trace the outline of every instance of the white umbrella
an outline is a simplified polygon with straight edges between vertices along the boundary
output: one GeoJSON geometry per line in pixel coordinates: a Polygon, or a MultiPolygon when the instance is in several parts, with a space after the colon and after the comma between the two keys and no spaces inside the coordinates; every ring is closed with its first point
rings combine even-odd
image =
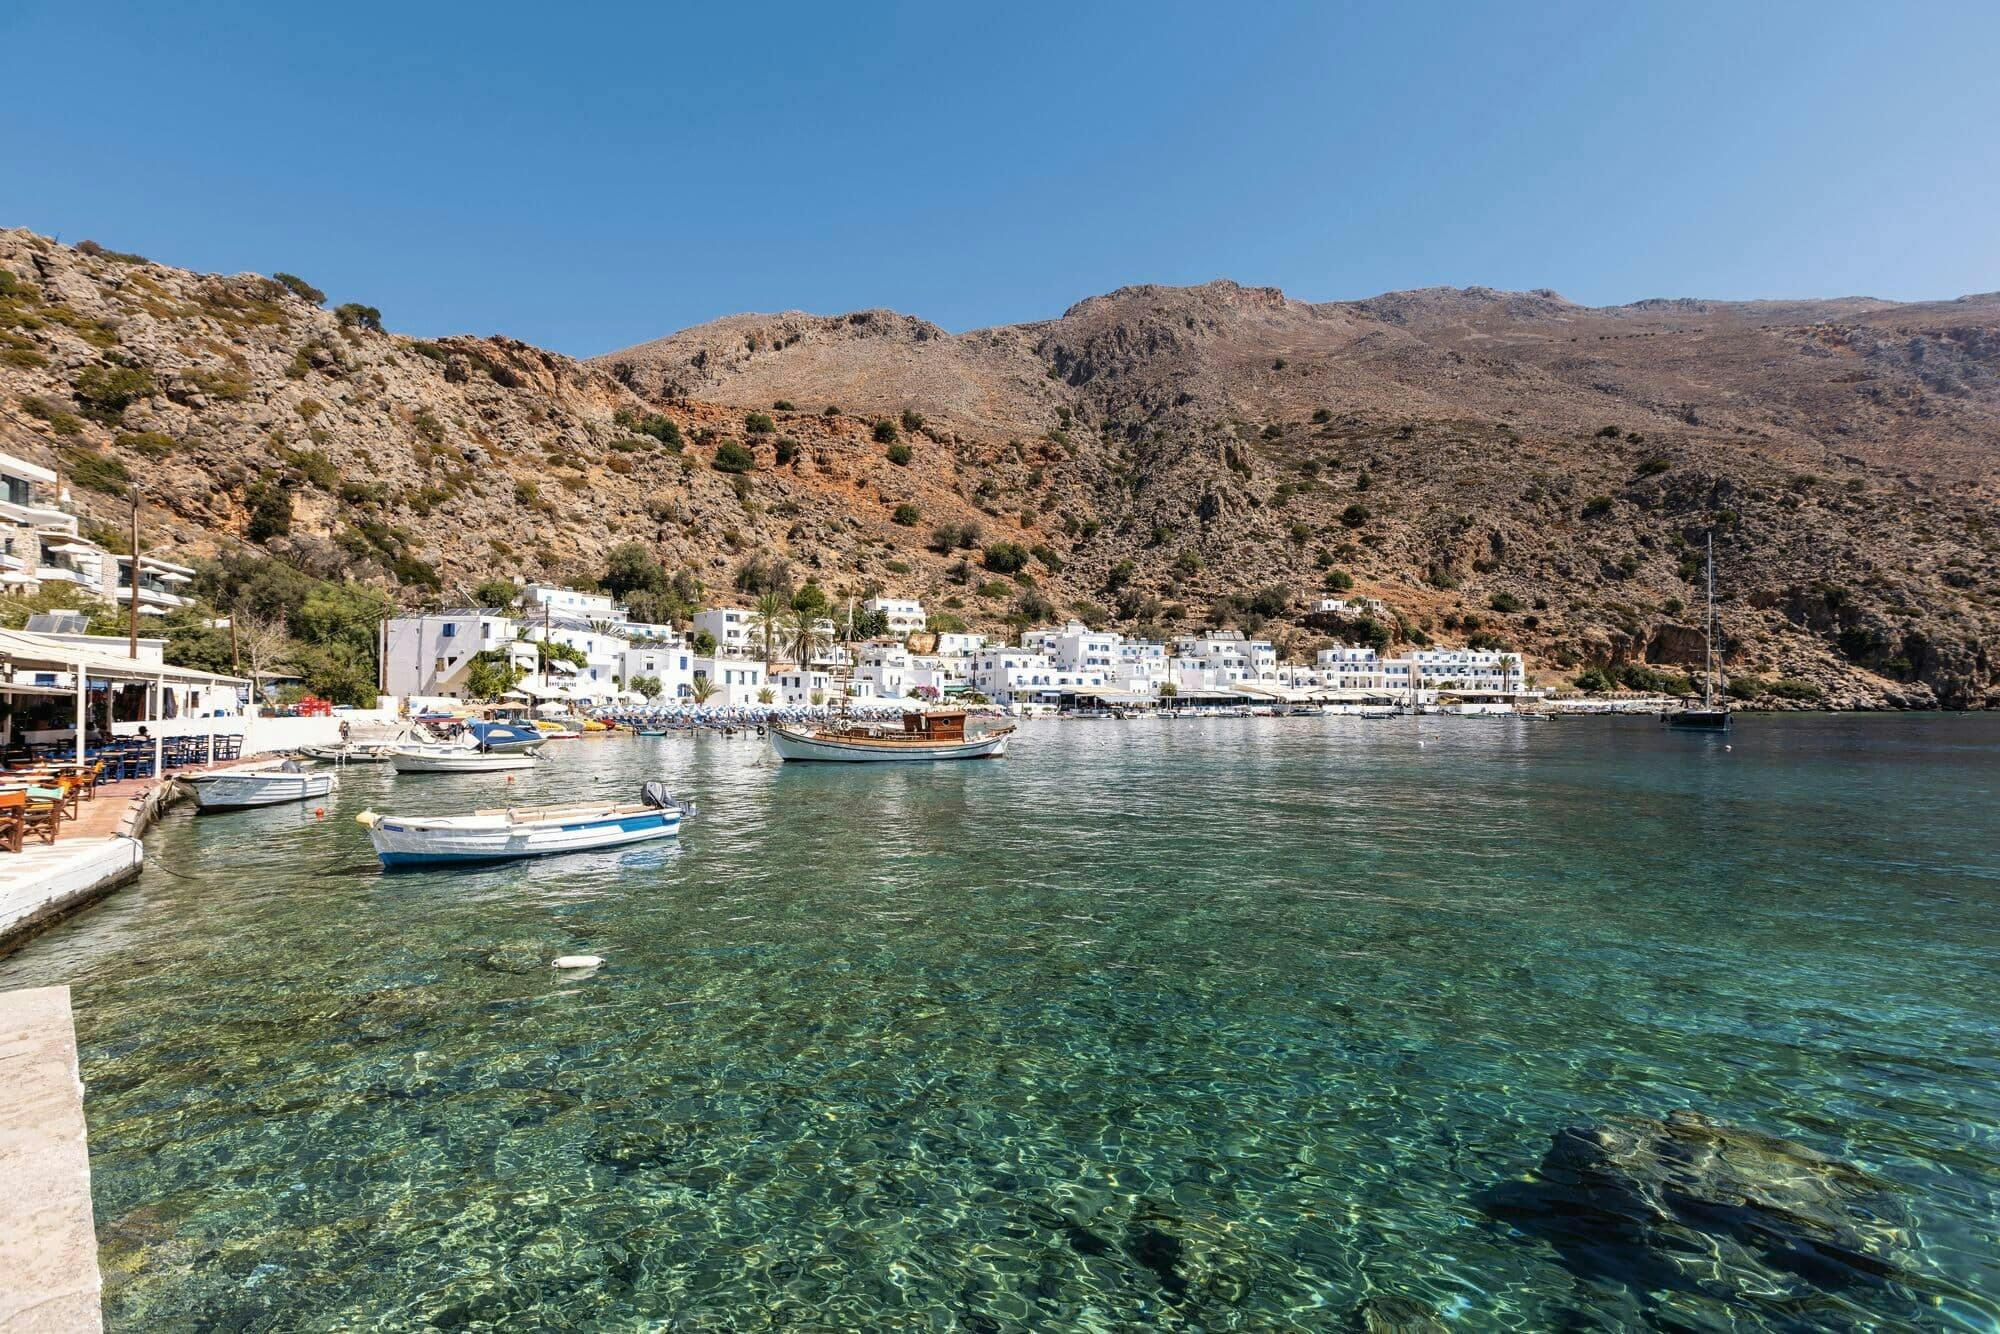
{"type": "Polygon", "coordinates": [[[49,549],[55,553],[76,555],[91,554],[101,554],[98,548],[89,545],[73,542],[68,542],[53,546],[49,549]]]}
{"type": "Polygon", "coordinates": [[[173,584],[185,584],[193,581],[191,576],[169,571],[160,571],[154,576],[163,582],[173,584]]]}

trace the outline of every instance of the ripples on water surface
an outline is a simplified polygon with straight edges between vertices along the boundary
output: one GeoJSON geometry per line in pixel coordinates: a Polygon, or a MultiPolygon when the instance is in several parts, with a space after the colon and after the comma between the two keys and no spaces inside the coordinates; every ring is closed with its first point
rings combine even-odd
{"type": "Polygon", "coordinates": [[[1249,720],[1030,725],[1005,762],[883,770],[775,765],[748,739],[556,742],[523,793],[627,792],[657,773],[702,805],[681,846],[456,873],[379,874],[355,810],[444,811],[491,803],[500,779],[349,771],[323,825],[292,810],[168,819],[148,847],[166,867],[0,965],[0,987],[67,981],[76,987],[109,1322],[116,1328],[498,1326],[1275,1328],[1429,1313],[1467,1328],[1921,1326],[1993,1329],[2000,1282],[2000,977],[2000,725],[1982,718],[1745,718],[1730,749],[1645,722],[1249,720]],[[1880,1275],[1844,1263],[1745,1268],[1739,1245],[1663,1256],[1615,1235],[1548,1233],[1507,1208],[1563,1128],[1684,1109],[1795,1141],[1867,1172],[1899,1259],[1880,1275]],[[595,976],[554,975],[547,960],[574,951],[608,956],[595,976]]]}

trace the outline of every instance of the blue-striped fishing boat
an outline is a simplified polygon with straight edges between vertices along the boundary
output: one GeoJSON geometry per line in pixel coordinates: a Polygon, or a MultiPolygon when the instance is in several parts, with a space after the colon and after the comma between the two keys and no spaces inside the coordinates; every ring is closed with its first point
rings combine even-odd
{"type": "Polygon", "coordinates": [[[437,817],[383,815],[364,810],[356,820],[368,829],[377,854],[386,867],[492,862],[617,847],[677,836],[683,818],[693,813],[693,805],[676,800],[661,782],[644,783],[640,802],[631,804],[589,803],[476,811],[469,815],[437,817]]]}

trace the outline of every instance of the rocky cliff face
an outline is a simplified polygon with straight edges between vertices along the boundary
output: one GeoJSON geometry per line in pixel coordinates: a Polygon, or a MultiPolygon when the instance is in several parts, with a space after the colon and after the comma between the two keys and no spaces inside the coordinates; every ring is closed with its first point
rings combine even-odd
{"type": "Polygon", "coordinates": [[[645,395],[752,405],[776,396],[885,414],[914,405],[937,431],[994,455],[982,467],[989,506],[1053,533],[1074,592],[1150,618],[1177,605],[1198,616],[1213,600],[1282,581],[1299,595],[1332,579],[1385,599],[1417,638],[1518,644],[1556,672],[1699,662],[1700,545],[1713,530],[1729,663],[1738,674],[1807,683],[1824,703],[1964,706],[1992,700],[2000,463],[2000,296],[1915,306],[1860,299],[1780,303],[1654,301],[1613,309],[1579,308],[1556,294],[1430,289],[1351,303],[1304,304],[1271,290],[1216,283],[1186,290],[1139,286],[1081,302],[1055,322],[947,336],[879,314],[864,321],[735,317],[598,360],[645,395]]]}
{"type": "Polygon", "coordinates": [[[204,275],[0,231],[0,428],[10,452],[62,466],[86,513],[111,527],[130,479],[145,483],[149,532],[194,555],[251,543],[311,571],[393,585],[407,598],[456,600],[491,575],[591,578],[611,545],[640,540],[721,599],[760,556],[838,592],[907,592],[984,627],[1073,609],[1167,632],[1227,616],[1308,651],[1330,626],[1305,619],[1306,599],[1330,585],[1385,599],[1408,640],[1514,644],[1550,682],[1593,668],[1684,664],[1699,655],[1699,544],[1713,529],[1730,664],[1738,674],[1804,683],[1825,704],[1928,706],[1994,703],[2000,431],[2000,298],[1937,304],[1652,302],[1594,311],[1546,292],[1428,291],[1317,306],[1234,284],[1128,289],[1082,302],[1056,321],[955,335],[897,314],[738,316],[584,364],[505,339],[413,340],[382,332],[368,310],[334,312],[274,279],[204,275]]]}

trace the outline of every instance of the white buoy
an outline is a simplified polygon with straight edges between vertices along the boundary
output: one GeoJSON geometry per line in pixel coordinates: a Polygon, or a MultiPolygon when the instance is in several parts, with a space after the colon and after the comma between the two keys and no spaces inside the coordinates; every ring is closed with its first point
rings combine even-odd
{"type": "Polygon", "coordinates": [[[601,956],[591,955],[570,955],[559,957],[554,960],[552,966],[557,969],[586,969],[600,967],[605,961],[601,956]]]}

